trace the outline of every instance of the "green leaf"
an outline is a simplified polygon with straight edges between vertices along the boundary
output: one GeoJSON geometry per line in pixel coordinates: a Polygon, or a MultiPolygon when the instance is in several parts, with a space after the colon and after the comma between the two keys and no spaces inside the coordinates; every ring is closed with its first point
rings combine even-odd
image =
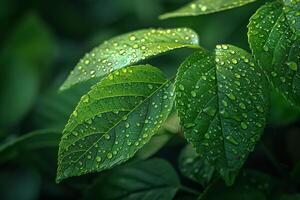
{"type": "Polygon", "coordinates": [[[300,36],[300,14],[299,16],[300,8],[300,1],[298,0],[283,0],[284,5],[283,10],[285,14],[289,24],[292,30],[299,36],[300,36]]]}
{"type": "Polygon", "coordinates": [[[166,161],[161,159],[152,159],[146,161],[133,163],[120,167],[114,169],[103,175],[99,177],[96,181],[86,192],[86,200],[98,198],[102,200],[115,200],[119,199],[126,200],[137,200],[141,199],[146,200],[172,200],[180,186],[179,178],[178,178],[176,173],[172,166],[166,161]]]}
{"type": "Polygon", "coordinates": [[[299,71],[300,58],[299,54],[300,50],[300,39],[293,31],[287,19],[286,15],[283,11],[284,9],[282,4],[278,2],[271,2],[273,3],[268,3],[260,8],[251,18],[248,26],[249,30],[248,34],[250,46],[256,59],[265,72],[269,80],[276,90],[281,94],[293,105],[300,106],[300,69],[299,71]]]}
{"type": "Polygon", "coordinates": [[[6,160],[15,158],[16,157],[26,152],[30,151],[44,148],[49,147],[53,147],[58,146],[60,137],[61,137],[61,133],[55,130],[38,130],[40,131],[35,131],[21,136],[15,139],[6,142],[0,146],[0,162],[6,161],[6,160]]]}
{"type": "Polygon", "coordinates": [[[252,151],[256,143],[259,139],[265,125],[268,100],[265,79],[260,69],[255,65],[251,55],[239,48],[228,45],[218,45],[214,53],[203,50],[197,52],[192,55],[180,66],[175,85],[176,103],[181,122],[184,127],[185,135],[188,141],[191,142],[201,156],[217,169],[229,185],[234,181],[234,178],[245,161],[250,151],[252,151]]]}
{"type": "Polygon", "coordinates": [[[270,198],[266,198],[270,193],[274,194],[274,189],[278,187],[277,185],[277,180],[265,174],[256,171],[245,170],[241,174],[237,179],[234,185],[230,187],[226,186],[224,183],[219,180],[214,181],[211,185],[208,186],[205,190],[200,196],[198,200],[219,200],[221,196],[223,200],[254,200],[252,199],[261,200],[265,200],[270,198]]]}
{"type": "Polygon", "coordinates": [[[182,174],[187,177],[195,181],[200,183],[204,186],[210,182],[213,176],[215,168],[212,166],[200,156],[196,153],[195,149],[190,145],[187,145],[182,151],[179,158],[179,167],[182,174]]]}
{"type": "Polygon", "coordinates": [[[146,144],[161,126],[168,116],[172,108],[173,102],[172,84],[164,76],[160,70],[149,65],[142,65],[120,69],[110,74],[93,87],[90,92],[82,97],[77,107],[71,116],[64,130],[62,139],[60,144],[58,164],[57,180],[58,182],[65,178],[103,170],[110,168],[131,158],[144,144],[146,144]]]}
{"type": "Polygon", "coordinates": [[[169,51],[180,48],[188,47],[189,48],[198,48],[198,37],[196,33],[190,29],[186,28],[179,28],[175,29],[146,29],[128,33],[109,40],[94,49],[89,53],[85,55],[83,59],[81,59],[60,89],[65,90],[78,83],[92,79],[100,79],[109,73],[120,68],[131,65],[150,57],[169,51]]]}
{"type": "Polygon", "coordinates": [[[203,15],[222,11],[242,6],[255,1],[257,0],[213,0],[215,1],[209,0],[195,0],[190,3],[172,12],[166,13],[160,16],[160,19],[164,19],[176,17],[193,16],[203,15]]]}

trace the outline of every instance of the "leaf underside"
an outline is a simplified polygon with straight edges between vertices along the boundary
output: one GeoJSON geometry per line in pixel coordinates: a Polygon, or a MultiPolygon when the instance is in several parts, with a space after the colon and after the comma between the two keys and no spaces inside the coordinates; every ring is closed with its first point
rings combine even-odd
{"type": "Polygon", "coordinates": [[[175,84],[176,104],[181,121],[184,127],[187,140],[193,144],[199,154],[213,166],[215,166],[218,171],[228,184],[232,183],[234,178],[245,161],[250,151],[252,151],[262,132],[265,125],[266,118],[265,117],[268,106],[267,91],[265,87],[265,79],[260,68],[256,67],[250,54],[236,47],[228,45],[218,45],[214,53],[203,50],[197,52],[192,55],[180,66],[175,84]]]}
{"type": "Polygon", "coordinates": [[[215,1],[209,0],[195,0],[179,9],[172,12],[166,13],[160,16],[160,19],[164,19],[176,17],[191,16],[195,16],[213,13],[238,7],[245,5],[252,2],[257,1],[255,0],[213,0],[215,1]]]}
{"type": "Polygon", "coordinates": [[[174,197],[176,192],[180,186],[180,182],[176,173],[172,166],[167,162],[163,160],[159,159],[152,159],[146,161],[134,163],[117,168],[114,169],[103,176],[100,176],[92,186],[86,193],[86,199],[94,199],[97,197],[103,200],[116,200],[120,199],[125,200],[170,200],[174,197]]]}
{"type": "Polygon", "coordinates": [[[87,81],[95,80],[99,80],[109,73],[120,68],[131,65],[156,55],[176,49],[185,47],[190,48],[198,48],[198,36],[193,30],[186,28],[178,28],[174,29],[145,29],[125,34],[111,39],[105,42],[88,53],[81,59],[62,86],[61,87],[61,91],[69,88],[76,84],[87,81]]]}
{"type": "Polygon", "coordinates": [[[98,172],[110,168],[131,158],[143,145],[147,143],[160,127],[168,116],[173,104],[172,84],[164,76],[160,70],[149,65],[142,65],[123,68],[116,71],[110,74],[93,87],[87,94],[82,97],[77,107],[71,116],[63,132],[63,136],[60,145],[59,151],[57,180],[58,182],[65,178],[72,176],[77,176],[91,172],[98,172]]]}
{"type": "Polygon", "coordinates": [[[260,8],[251,18],[248,27],[249,31],[248,34],[250,46],[256,59],[265,72],[269,80],[276,90],[281,94],[293,105],[300,106],[300,72],[299,68],[300,64],[300,41],[298,23],[300,16],[296,17],[295,12],[300,12],[299,5],[290,6],[293,4],[287,2],[297,2],[295,1],[285,1],[287,6],[279,2],[268,3],[260,8]],[[291,26],[292,23],[295,26],[291,26]]]}

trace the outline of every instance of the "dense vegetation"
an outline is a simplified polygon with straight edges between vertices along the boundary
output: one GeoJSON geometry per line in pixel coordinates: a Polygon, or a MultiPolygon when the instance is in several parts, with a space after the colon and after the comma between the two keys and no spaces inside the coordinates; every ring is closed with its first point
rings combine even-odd
{"type": "MultiPolygon", "coordinates": [[[[0,195],[5,199],[69,198],[74,199],[204,199],[300,199],[298,154],[300,103],[300,0],[276,0],[267,2],[251,0],[195,0],[174,11],[160,15],[161,25],[167,24],[168,28],[147,28],[120,34],[109,39],[105,36],[96,37],[90,46],[98,43],[94,49],[84,55],[64,81],[67,70],[64,66],[68,63],[67,55],[74,49],[67,45],[55,56],[55,41],[46,24],[34,14],[25,15],[3,42],[1,57],[3,68],[2,98],[1,134],[2,142],[0,149],[2,170],[0,176],[2,187],[0,195]],[[30,132],[25,134],[8,134],[17,130],[30,132]],[[48,89],[37,98],[39,87],[48,89]],[[209,36],[205,42],[205,28],[210,29],[209,36]],[[42,84],[45,78],[55,85],[42,84]],[[64,70],[52,69],[52,65],[60,66],[64,70]],[[29,179],[28,188],[21,189],[29,179]],[[169,28],[171,23],[178,28],[169,28]],[[208,20],[204,24],[200,19],[208,20]],[[107,39],[100,43],[102,37],[107,39]],[[20,86],[21,81],[27,84],[20,86]],[[14,189],[21,191],[15,194],[14,189]]],[[[4,12],[3,19],[9,19],[16,15],[4,12]]],[[[143,6],[136,1],[130,4],[143,6]]],[[[43,8],[33,3],[38,10],[43,8]]],[[[147,2],[152,6],[160,4],[147,2]]],[[[97,17],[90,17],[97,23],[97,17]]],[[[107,22],[109,28],[113,22],[107,22]]],[[[141,11],[141,16],[147,15],[141,11]]],[[[123,26],[121,19],[119,27],[123,26]]]]}

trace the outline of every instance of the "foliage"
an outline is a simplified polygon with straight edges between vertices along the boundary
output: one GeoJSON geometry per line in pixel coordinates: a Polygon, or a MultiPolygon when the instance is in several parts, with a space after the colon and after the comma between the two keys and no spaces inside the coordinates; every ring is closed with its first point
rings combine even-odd
{"type": "MultiPolygon", "coordinates": [[[[299,128],[296,124],[300,114],[300,0],[273,0],[266,2],[251,0],[195,0],[176,10],[160,15],[160,19],[178,18],[160,24],[178,21],[177,28],[153,28],[136,30],[130,19],[130,31],[107,40],[107,36],[116,35],[113,28],[89,39],[90,46],[96,46],[82,57],[66,78],[65,66],[74,65],[74,58],[68,58],[68,53],[73,52],[79,57],[89,50],[84,48],[65,45],[59,55],[62,59],[62,70],[59,76],[53,78],[50,67],[54,58],[55,44],[51,30],[34,12],[26,15],[7,38],[0,53],[0,62],[7,65],[1,74],[1,81],[10,87],[1,86],[0,108],[5,112],[0,121],[0,164],[4,166],[0,174],[0,180],[8,178],[6,172],[18,174],[23,169],[25,176],[18,181],[12,179],[9,183],[17,185],[32,179],[28,186],[36,190],[15,188],[26,199],[36,199],[42,187],[49,187],[48,195],[56,198],[113,199],[171,199],[196,199],[200,200],[233,199],[299,199],[299,159],[297,147],[299,128]],[[216,31],[232,39],[218,39],[212,34],[214,46],[202,40],[202,16],[207,15],[221,19],[235,12],[246,18],[246,13],[235,10],[249,8],[251,15],[248,25],[240,23],[225,24],[216,31]],[[22,130],[40,129],[21,135],[14,126],[18,120],[22,130]],[[286,142],[286,150],[280,155],[276,156],[278,140],[281,145],[286,142]],[[293,161],[284,163],[293,169],[290,174],[288,168],[279,163],[280,156],[293,161]],[[48,79],[54,79],[54,84],[39,93],[48,79]],[[273,139],[278,131],[286,133],[285,139],[273,139]],[[245,39],[246,43],[235,41],[236,36],[245,39]],[[10,165],[23,167],[9,170],[10,165]],[[25,126],[32,121],[33,128],[25,126]],[[26,82],[23,87],[19,86],[22,81],[26,82]],[[177,159],[178,169],[174,167],[177,159]],[[41,180],[47,180],[47,186],[41,180]],[[263,167],[267,162],[267,170],[263,167]]],[[[69,26],[72,33],[83,34],[89,26],[80,17],[61,23],[63,29],[69,26]],[[82,32],[73,31],[78,23],[82,28],[82,32]]],[[[155,1],[142,5],[140,0],[116,3],[124,8],[153,6],[155,1]]],[[[3,184],[0,194],[7,199],[22,198],[10,192],[3,184]]],[[[106,13],[109,26],[116,23],[111,13],[106,13]]],[[[3,12],[0,19],[7,19],[13,13],[3,12]]],[[[147,18],[143,8],[142,16],[147,18]]],[[[106,9],[114,4],[109,2],[106,9]]],[[[90,11],[99,7],[86,9],[90,11]]]]}

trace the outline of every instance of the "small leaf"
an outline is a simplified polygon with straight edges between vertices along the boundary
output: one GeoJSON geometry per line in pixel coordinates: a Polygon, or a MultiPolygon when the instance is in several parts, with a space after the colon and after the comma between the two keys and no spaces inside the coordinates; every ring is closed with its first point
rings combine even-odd
{"type": "Polygon", "coordinates": [[[125,200],[137,200],[141,199],[146,200],[172,200],[180,186],[179,178],[178,178],[176,173],[172,166],[167,162],[163,160],[159,159],[152,159],[146,161],[133,163],[120,167],[116,168],[102,176],[99,177],[96,181],[86,192],[86,200],[98,198],[102,200],[116,200],[120,199],[125,200]]]}
{"type": "Polygon", "coordinates": [[[65,90],[78,83],[92,79],[100,79],[109,73],[120,68],[131,65],[150,57],[169,51],[180,48],[188,47],[189,48],[198,48],[198,37],[196,33],[190,29],[184,28],[179,28],[175,29],[145,29],[125,34],[114,38],[105,42],[84,56],[76,66],[60,89],[65,90]]]}
{"type": "Polygon", "coordinates": [[[233,46],[227,45],[218,45],[214,53],[209,52],[205,50],[198,51],[191,56],[180,66],[175,85],[176,99],[176,103],[181,122],[184,127],[187,140],[193,144],[199,154],[213,166],[216,168],[228,184],[232,184],[234,178],[259,139],[265,125],[268,100],[265,85],[265,79],[260,69],[255,65],[251,55],[243,50],[233,46]]]}
{"type": "Polygon", "coordinates": [[[195,149],[190,145],[187,145],[183,150],[180,155],[179,160],[179,167],[182,174],[187,177],[195,181],[200,183],[204,186],[208,184],[211,180],[213,176],[214,172],[215,169],[206,161],[200,156],[196,153],[195,149]]]}
{"type": "Polygon", "coordinates": [[[24,153],[25,152],[43,148],[48,147],[53,147],[58,146],[60,137],[61,137],[61,133],[57,131],[53,130],[41,130],[33,132],[21,136],[15,139],[6,142],[0,146],[0,162],[6,161],[6,160],[14,158],[19,155],[24,153]]]}
{"type": "Polygon", "coordinates": [[[164,19],[176,17],[191,16],[195,16],[213,13],[238,7],[245,5],[252,2],[257,1],[255,0],[213,0],[215,1],[209,0],[195,0],[190,3],[186,5],[179,9],[172,12],[166,13],[160,16],[160,19],[164,19]]]}
{"type": "MultiPolygon", "coordinates": [[[[300,37],[296,35],[288,22],[286,14],[283,12],[284,8],[282,4],[278,2],[271,2],[273,3],[268,3],[260,8],[251,18],[248,26],[249,30],[248,34],[250,46],[256,59],[263,69],[269,80],[276,90],[281,94],[293,105],[300,106],[300,69],[299,71],[300,59],[299,53],[300,51],[300,37]]],[[[291,8],[289,8],[289,13],[292,13],[291,8]]],[[[294,9],[298,9],[296,5],[294,9]]],[[[295,10],[295,12],[299,12],[299,10],[295,10]]]]}
{"type": "Polygon", "coordinates": [[[172,84],[164,76],[160,70],[149,65],[142,65],[124,68],[116,71],[110,74],[93,87],[90,92],[82,97],[77,107],[71,116],[64,130],[62,139],[60,144],[58,164],[57,180],[60,181],[65,178],[108,169],[129,159],[145,144],[146,144],[161,126],[168,116],[172,108],[173,102],[172,84]]]}

